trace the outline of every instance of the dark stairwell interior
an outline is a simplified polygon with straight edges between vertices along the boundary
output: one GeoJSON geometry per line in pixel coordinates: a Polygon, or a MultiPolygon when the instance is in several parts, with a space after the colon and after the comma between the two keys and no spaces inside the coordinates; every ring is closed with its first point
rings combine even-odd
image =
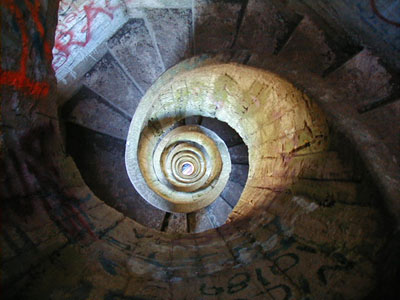
{"type": "MultiPolygon", "coordinates": [[[[329,2],[248,0],[120,1],[65,0],[58,2],[25,0],[1,2],[1,109],[0,113],[1,281],[0,297],[7,299],[372,299],[399,299],[399,286],[400,155],[399,56],[399,1],[333,1],[329,2]],[[183,79],[188,93],[194,92],[205,106],[212,99],[213,115],[200,105],[195,113],[180,118],[173,126],[200,125],[217,134],[229,150],[231,169],[226,185],[212,205],[187,213],[165,211],[155,207],[133,186],[126,170],[125,149],[129,132],[141,132],[146,124],[131,123],[140,103],[147,101],[158,91],[170,90],[177,104],[185,95],[176,88],[183,79]],[[237,103],[221,101],[240,94],[237,103]],[[269,78],[270,85],[261,83],[262,74],[269,78]],[[271,135],[261,147],[256,141],[271,135]],[[258,102],[264,96],[278,101],[258,102]],[[293,95],[299,95],[300,100],[286,101],[293,95]],[[243,114],[236,120],[234,114],[238,109],[243,114]],[[263,126],[252,128],[256,121],[263,126]]],[[[156,131],[164,120],[158,119],[150,127],[156,131]]],[[[157,114],[156,101],[148,113],[157,114]]]]}

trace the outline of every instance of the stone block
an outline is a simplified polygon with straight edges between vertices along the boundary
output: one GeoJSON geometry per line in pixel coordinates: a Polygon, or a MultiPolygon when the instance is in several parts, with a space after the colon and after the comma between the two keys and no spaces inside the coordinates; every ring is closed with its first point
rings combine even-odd
{"type": "Polygon", "coordinates": [[[124,72],[112,56],[108,52],[84,77],[84,84],[108,101],[124,112],[129,116],[132,117],[141,98],[142,94],[134,84],[124,73],[124,72]]]}
{"type": "Polygon", "coordinates": [[[237,183],[232,181],[228,181],[226,186],[222,192],[221,195],[222,198],[229,203],[231,207],[235,207],[241,196],[244,187],[237,183]]]}
{"type": "Polygon", "coordinates": [[[68,140],[69,151],[74,158],[80,170],[85,181],[92,190],[108,205],[113,207],[126,216],[145,226],[160,230],[164,218],[165,212],[156,208],[151,205],[137,193],[130,180],[126,171],[125,160],[125,142],[105,135],[96,134],[91,131],[78,128],[71,128],[68,140]],[[114,175],[119,173],[119,177],[114,175]],[[84,144],[84,150],[81,149],[84,144]]]}
{"type": "Polygon", "coordinates": [[[246,9],[236,42],[235,47],[241,49],[248,49],[254,52],[262,53],[264,55],[268,55],[272,54],[277,50],[279,45],[284,41],[288,34],[291,26],[279,13],[271,1],[255,0],[250,0],[247,5],[246,9]]]}
{"type": "Polygon", "coordinates": [[[143,19],[139,19],[135,18],[128,21],[108,42],[108,46],[114,57],[116,57],[134,80],[140,87],[142,91],[146,91],[151,85],[161,74],[164,70],[157,51],[156,47],[143,19]]]}
{"type": "Polygon", "coordinates": [[[346,98],[350,100],[354,106],[358,108],[369,103],[389,96],[392,91],[392,87],[390,83],[392,76],[379,61],[378,57],[374,56],[369,50],[363,50],[345,63],[339,68],[327,76],[328,81],[338,87],[341,87],[347,97],[346,98]]]}
{"type": "Polygon", "coordinates": [[[195,53],[198,54],[212,52],[218,52],[225,49],[229,49],[232,45],[234,41],[237,29],[237,24],[242,6],[239,1],[229,1],[215,0],[211,1],[205,0],[195,0],[195,53]]]}
{"type": "Polygon", "coordinates": [[[285,45],[279,53],[279,57],[285,58],[287,60],[295,62],[298,65],[310,71],[321,75],[335,62],[336,56],[328,44],[324,33],[312,22],[310,18],[306,16],[300,23],[294,31],[285,45]]]}
{"type": "Polygon", "coordinates": [[[244,144],[240,144],[229,148],[229,152],[232,164],[249,164],[248,151],[247,146],[244,144]]]}
{"type": "Polygon", "coordinates": [[[249,166],[247,165],[232,164],[231,174],[230,177],[230,181],[240,184],[241,186],[245,186],[247,181],[249,169],[249,166]]]}
{"type": "Polygon", "coordinates": [[[213,226],[209,219],[207,215],[207,211],[204,207],[203,209],[197,211],[189,214],[188,217],[188,224],[190,232],[195,233],[202,232],[207,230],[213,228],[213,226]]]}
{"type": "Polygon", "coordinates": [[[63,110],[63,116],[67,121],[95,131],[99,132],[124,140],[126,139],[129,127],[129,120],[121,114],[101,97],[86,87],[82,87],[64,107],[63,110]]]}
{"type": "Polygon", "coordinates": [[[193,51],[192,38],[192,13],[191,9],[146,9],[145,12],[154,32],[158,47],[166,69],[171,67],[191,55],[193,51]]]}
{"type": "Polygon", "coordinates": [[[210,221],[214,228],[216,228],[223,225],[227,220],[229,215],[232,210],[230,206],[225,200],[220,197],[218,197],[213,203],[206,208],[208,217],[210,221]]]}
{"type": "Polygon", "coordinates": [[[166,229],[166,232],[173,232],[186,233],[188,228],[187,227],[187,218],[186,214],[182,213],[172,213],[169,218],[168,225],[166,229]]]}

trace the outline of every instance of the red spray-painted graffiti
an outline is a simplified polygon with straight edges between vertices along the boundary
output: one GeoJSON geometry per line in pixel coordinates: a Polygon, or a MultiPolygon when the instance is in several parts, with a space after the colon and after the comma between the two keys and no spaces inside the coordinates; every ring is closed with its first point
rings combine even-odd
{"type": "Polygon", "coordinates": [[[56,30],[55,44],[53,52],[54,56],[53,65],[54,70],[57,71],[69,58],[74,47],[84,47],[89,43],[92,38],[93,26],[94,21],[99,14],[103,14],[113,19],[115,10],[119,8],[120,4],[113,6],[106,0],[104,4],[93,0],[90,1],[82,7],[78,7],[73,0],[66,1],[64,0],[60,2],[59,14],[62,18],[59,23],[56,30]],[[75,26],[80,22],[79,18],[83,19],[82,27],[80,26],[75,26]]]}
{"type": "Polygon", "coordinates": [[[33,80],[27,76],[29,55],[33,40],[28,34],[27,21],[27,15],[32,19],[36,29],[39,34],[41,42],[43,46],[44,56],[47,61],[51,61],[52,56],[51,52],[51,48],[47,41],[44,38],[45,32],[44,27],[40,19],[40,1],[24,1],[25,7],[29,10],[28,14],[24,14],[22,9],[15,4],[15,1],[11,0],[3,0],[0,4],[8,10],[12,15],[19,29],[21,36],[22,51],[21,53],[19,71],[3,70],[0,66],[0,85],[10,86],[31,96],[40,97],[46,96],[49,92],[50,86],[48,82],[40,82],[33,80]]]}

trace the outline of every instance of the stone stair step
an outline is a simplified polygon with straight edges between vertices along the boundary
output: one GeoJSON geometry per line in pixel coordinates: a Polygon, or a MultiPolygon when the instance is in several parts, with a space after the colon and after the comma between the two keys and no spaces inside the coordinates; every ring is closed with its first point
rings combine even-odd
{"type": "Polygon", "coordinates": [[[151,85],[161,74],[164,70],[163,65],[161,61],[156,47],[143,19],[135,18],[126,22],[107,43],[112,55],[123,65],[127,72],[143,91],[147,90],[151,85]]]}
{"type": "Polygon", "coordinates": [[[63,118],[67,121],[98,132],[106,134],[119,139],[126,140],[129,128],[130,121],[105,100],[87,87],[83,86],[66,104],[63,108],[62,112],[63,118]]]}
{"type": "Polygon", "coordinates": [[[192,36],[192,13],[191,9],[146,9],[145,11],[147,18],[151,24],[154,33],[157,41],[157,44],[165,66],[167,69],[176,64],[185,58],[189,57],[193,53],[192,36]]]}
{"type": "Polygon", "coordinates": [[[125,74],[117,62],[110,53],[107,53],[84,77],[83,83],[91,89],[115,105],[129,116],[132,117],[142,96],[141,92],[125,74]]]}
{"type": "Polygon", "coordinates": [[[235,46],[235,48],[242,49],[247,49],[254,53],[261,53],[264,55],[269,55],[274,53],[289,36],[289,35],[301,19],[300,17],[293,20],[287,20],[270,1],[260,0],[249,0],[246,9],[235,46]]]}
{"type": "Polygon", "coordinates": [[[282,57],[312,72],[322,75],[329,67],[335,63],[336,57],[335,53],[328,45],[326,37],[323,33],[308,16],[305,16],[293,32],[291,36],[277,56],[282,57]]]}
{"type": "Polygon", "coordinates": [[[188,229],[187,226],[187,214],[183,213],[172,213],[169,217],[168,223],[167,227],[165,231],[173,233],[174,232],[182,233],[186,233],[188,229]]]}
{"type": "Polygon", "coordinates": [[[248,165],[232,164],[231,167],[230,181],[237,183],[244,187],[246,184],[248,175],[249,167],[248,165]]]}
{"type": "Polygon", "coordinates": [[[208,211],[207,213],[206,207],[202,209],[195,212],[191,213],[188,214],[188,218],[189,232],[192,233],[196,233],[205,231],[209,229],[213,228],[213,226],[210,221],[207,215],[208,211]]]}
{"type": "Polygon", "coordinates": [[[233,45],[237,30],[237,22],[238,22],[242,7],[242,3],[240,1],[230,0],[214,0],[210,3],[208,0],[195,0],[194,6],[195,12],[195,53],[198,54],[211,52],[212,53],[218,52],[225,49],[229,49],[233,45]]]}
{"type": "Polygon", "coordinates": [[[201,116],[193,116],[185,118],[185,125],[197,125],[201,124],[202,118],[201,116]]]}
{"type": "Polygon", "coordinates": [[[392,160],[394,164],[400,164],[400,97],[398,100],[392,103],[382,106],[370,111],[364,113],[360,115],[360,119],[366,124],[371,131],[375,133],[378,138],[382,141],[393,154],[392,160]]]}
{"type": "Polygon", "coordinates": [[[223,198],[219,197],[213,202],[213,203],[206,208],[208,217],[210,221],[213,226],[213,228],[216,228],[222,226],[227,220],[229,215],[232,210],[232,208],[223,198]]]}
{"type": "Polygon", "coordinates": [[[220,121],[214,118],[204,117],[202,119],[201,126],[203,126],[211,130],[217,134],[225,143],[228,147],[229,147],[242,143],[242,141],[241,137],[237,134],[235,130],[230,127],[227,123],[223,122],[220,121]]]}
{"type": "Polygon", "coordinates": [[[232,163],[237,164],[249,164],[248,154],[248,150],[247,146],[243,143],[235,146],[233,146],[228,149],[232,163]]]}
{"type": "Polygon", "coordinates": [[[152,206],[137,193],[129,179],[126,171],[124,154],[125,152],[125,142],[106,135],[99,134],[78,126],[69,124],[67,128],[67,150],[74,159],[79,169],[84,180],[94,193],[108,205],[113,207],[128,217],[145,226],[160,230],[164,217],[166,213],[152,206]]]}
{"type": "Polygon", "coordinates": [[[243,190],[243,186],[233,181],[229,180],[226,186],[222,192],[220,196],[227,202],[229,203],[231,207],[235,207],[241,196],[243,190]]]}
{"type": "Polygon", "coordinates": [[[385,98],[390,96],[392,92],[391,80],[392,76],[387,70],[379,61],[378,57],[374,56],[369,50],[364,49],[345,63],[340,68],[329,74],[326,78],[332,86],[339,87],[344,91],[347,99],[351,99],[357,109],[374,101],[385,98]]]}

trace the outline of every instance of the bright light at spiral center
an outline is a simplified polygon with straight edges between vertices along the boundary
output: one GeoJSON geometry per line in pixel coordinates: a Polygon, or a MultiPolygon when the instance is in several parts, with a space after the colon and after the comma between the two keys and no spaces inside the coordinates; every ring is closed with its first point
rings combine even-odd
{"type": "Polygon", "coordinates": [[[182,165],[182,169],[181,170],[183,175],[188,176],[192,175],[194,171],[194,167],[192,163],[187,162],[182,165]]]}

